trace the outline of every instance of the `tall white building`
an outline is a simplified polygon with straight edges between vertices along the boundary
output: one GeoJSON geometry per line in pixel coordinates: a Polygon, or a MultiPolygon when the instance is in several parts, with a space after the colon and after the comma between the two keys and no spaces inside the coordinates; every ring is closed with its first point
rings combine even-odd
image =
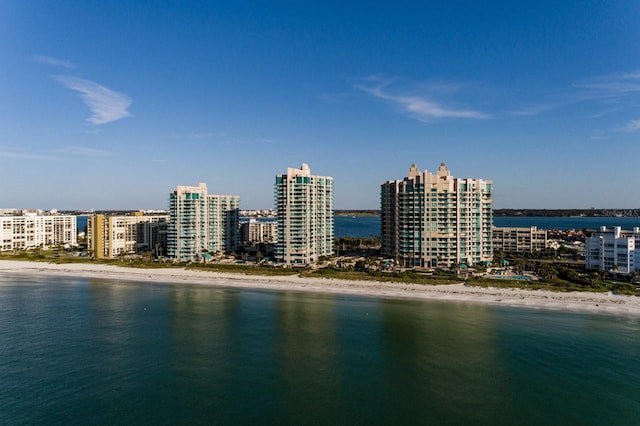
{"type": "Polygon", "coordinates": [[[277,242],[275,248],[275,258],[277,262],[283,263],[288,266],[304,266],[314,264],[322,256],[333,255],[333,177],[312,175],[308,164],[302,164],[300,169],[288,168],[286,174],[276,175],[275,190],[275,202],[277,214],[277,242]]]}
{"type": "Polygon", "coordinates": [[[454,178],[443,162],[436,173],[420,172],[415,164],[410,167],[407,177],[402,180],[392,180],[381,184],[381,251],[383,255],[394,257],[406,266],[433,267],[449,267],[459,264],[473,265],[491,261],[493,256],[492,237],[493,212],[491,180],[454,178]]]}
{"type": "Polygon", "coordinates": [[[198,260],[202,254],[207,253],[229,252],[237,249],[239,234],[239,195],[208,195],[206,184],[200,183],[198,187],[186,186],[178,186],[176,190],[170,193],[169,200],[169,220],[167,228],[167,255],[177,260],[184,261],[198,260]]]}
{"type": "Polygon", "coordinates": [[[25,215],[0,216],[0,251],[15,250],[22,250],[36,248],[50,248],[60,245],[77,246],[77,225],[76,216],[70,215],[39,215],[35,213],[29,213],[25,215]]]}
{"type": "Polygon", "coordinates": [[[608,228],[604,226],[597,231],[592,232],[591,236],[586,239],[586,245],[585,268],[588,270],[602,270],[619,273],[626,274],[633,272],[640,272],[640,227],[636,227],[631,230],[624,230],[617,226],[608,228]]]}

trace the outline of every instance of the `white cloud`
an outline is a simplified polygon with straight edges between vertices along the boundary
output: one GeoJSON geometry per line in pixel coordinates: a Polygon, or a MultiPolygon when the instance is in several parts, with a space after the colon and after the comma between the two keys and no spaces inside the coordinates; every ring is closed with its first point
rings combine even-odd
{"type": "Polygon", "coordinates": [[[33,60],[42,64],[65,68],[68,69],[75,69],[75,66],[71,62],[64,60],[48,56],[40,55],[31,56],[33,60]]]}
{"type": "Polygon", "coordinates": [[[637,120],[631,120],[629,121],[623,126],[619,129],[620,131],[629,132],[634,132],[640,130],[640,119],[635,119],[637,120]]]}
{"type": "MultiPolygon", "coordinates": [[[[390,102],[400,107],[402,111],[419,120],[424,122],[428,122],[439,119],[484,119],[489,118],[488,114],[478,111],[470,109],[448,107],[437,101],[423,96],[412,94],[392,94],[386,89],[387,83],[383,83],[372,87],[361,85],[355,85],[354,87],[377,98],[390,102]]],[[[458,89],[458,85],[442,85],[440,84],[435,86],[436,91],[440,91],[444,88],[450,90],[453,88],[458,89]]]]}
{"type": "Polygon", "coordinates": [[[54,76],[54,78],[64,86],[69,89],[79,92],[84,103],[88,106],[92,113],[91,117],[86,120],[92,124],[97,125],[104,124],[122,119],[131,115],[126,109],[133,103],[128,96],[114,91],[93,81],[70,76],[54,76]]]}
{"type": "Polygon", "coordinates": [[[70,146],[55,150],[57,152],[68,155],[82,156],[95,157],[103,157],[111,156],[115,155],[111,152],[103,150],[90,148],[74,146],[70,146]]]}
{"type": "Polygon", "coordinates": [[[616,97],[627,94],[640,93],[640,71],[636,72],[621,74],[615,74],[603,76],[589,80],[579,82],[574,84],[575,87],[587,90],[589,94],[597,98],[608,97],[616,97]]]}
{"type": "Polygon", "coordinates": [[[187,136],[191,139],[206,139],[211,138],[215,136],[215,134],[210,132],[203,132],[199,133],[194,133],[187,136]]]}

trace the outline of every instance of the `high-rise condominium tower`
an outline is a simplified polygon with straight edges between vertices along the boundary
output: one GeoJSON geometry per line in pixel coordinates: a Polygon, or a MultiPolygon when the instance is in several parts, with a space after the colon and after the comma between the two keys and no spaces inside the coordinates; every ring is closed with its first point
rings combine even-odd
{"type": "Polygon", "coordinates": [[[333,178],[325,176],[312,176],[308,165],[303,163],[300,169],[288,168],[286,174],[276,175],[275,190],[275,200],[278,226],[275,253],[276,261],[292,266],[305,266],[317,262],[319,257],[333,254],[333,178]]]}
{"type": "Polygon", "coordinates": [[[426,267],[465,265],[469,266],[492,260],[492,225],[493,221],[492,188],[492,180],[453,178],[443,162],[435,174],[426,171],[420,172],[415,164],[411,166],[407,176],[402,180],[387,181],[381,185],[381,250],[383,255],[395,257],[404,265],[426,267]]]}
{"type": "Polygon", "coordinates": [[[206,184],[200,183],[198,187],[180,186],[169,195],[169,220],[167,228],[167,255],[181,261],[189,261],[196,260],[205,253],[229,252],[237,249],[239,234],[239,195],[208,195],[206,184]]]}

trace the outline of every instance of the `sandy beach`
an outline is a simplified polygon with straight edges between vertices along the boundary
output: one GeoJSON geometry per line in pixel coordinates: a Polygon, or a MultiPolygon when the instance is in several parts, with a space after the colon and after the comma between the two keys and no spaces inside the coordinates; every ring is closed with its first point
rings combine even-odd
{"type": "Polygon", "coordinates": [[[633,296],[616,295],[609,293],[571,292],[564,293],[541,290],[532,290],[493,288],[485,288],[466,286],[462,283],[449,285],[429,285],[313,278],[294,276],[260,276],[235,273],[223,273],[172,268],[162,269],[144,269],[96,264],[57,264],[38,262],[0,260],[0,275],[14,275],[19,274],[47,276],[60,276],[155,282],[171,284],[193,284],[229,288],[254,289],[276,291],[294,291],[372,297],[403,299],[436,300],[469,303],[474,303],[566,311],[576,311],[634,316],[640,316],[640,298],[633,296]]]}

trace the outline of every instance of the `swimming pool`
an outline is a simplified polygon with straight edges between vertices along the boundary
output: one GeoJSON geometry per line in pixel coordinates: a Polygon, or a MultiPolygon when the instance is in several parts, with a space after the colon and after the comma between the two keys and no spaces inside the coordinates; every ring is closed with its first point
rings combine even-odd
{"type": "Polygon", "coordinates": [[[486,278],[497,279],[520,280],[530,281],[533,279],[529,276],[525,275],[490,275],[486,278]]]}

